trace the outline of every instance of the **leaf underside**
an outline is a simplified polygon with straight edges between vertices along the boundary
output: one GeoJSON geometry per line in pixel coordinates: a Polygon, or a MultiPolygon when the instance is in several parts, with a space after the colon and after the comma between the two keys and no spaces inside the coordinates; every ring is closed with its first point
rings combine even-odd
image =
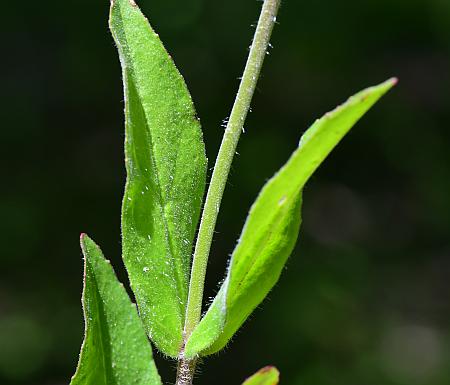
{"type": "Polygon", "coordinates": [[[109,262],[103,256],[98,246],[85,235],[81,236],[81,245],[84,256],[84,275],[83,304],[85,323],[85,337],[81,351],[77,370],[71,381],[70,385],[160,385],[161,381],[154,363],[150,345],[135,306],[130,300],[123,286],[118,280],[109,262]]]}
{"type": "Polygon", "coordinates": [[[138,7],[130,0],[114,0],[111,5],[110,27],[118,49],[122,68],[124,87],[126,124],[125,149],[127,176],[122,209],[122,219],[123,257],[144,325],[151,339],[162,352],[173,357],[177,356],[181,347],[193,239],[196,231],[205,184],[206,166],[205,150],[200,127],[191,98],[184,81],[159,39],[138,7]]]}
{"type": "Polygon", "coordinates": [[[279,382],[279,371],[275,367],[271,366],[266,366],[244,381],[242,385],[277,385],[279,382]]]}
{"type": "Polygon", "coordinates": [[[205,316],[189,338],[184,352],[187,357],[212,354],[222,349],[255,308],[265,297],[277,281],[284,265],[296,243],[301,220],[302,191],[306,182],[331,151],[356,122],[371,108],[374,103],[396,83],[396,79],[391,79],[379,85],[366,89],[350,98],[347,102],[326,114],[309,128],[301,138],[298,149],[294,152],[288,161],[273,178],[268,181],[261,191],[250,211],[238,243],[232,255],[225,280],[205,316]]]}

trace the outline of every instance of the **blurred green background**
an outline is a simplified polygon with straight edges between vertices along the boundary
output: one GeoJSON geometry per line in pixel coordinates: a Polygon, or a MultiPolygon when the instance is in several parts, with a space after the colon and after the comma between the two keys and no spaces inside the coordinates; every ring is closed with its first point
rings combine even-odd
{"type": "MultiPolygon", "coordinates": [[[[357,126],[328,159],[305,189],[303,224],[299,242],[278,285],[233,340],[226,351],[205,360],[196,384],[237,384],[263,365],[274,364],[282,371],[282,384],[320,385],[450,385],[450,0],[284,0],[263,72],[227,188],[211,256],[207,295],[213,296],[252,201],[263,184],[287,159],[308,124],[360,89],[397,75],[401,82],[357,126]]],[[[82,263],[77,237],[82,230],[93,237],[112,261],[122,281],[127,282],[120,256],[120,207],[125,175],[123,163],[123,100],[118,57],[107,27],[108,1],[6,1],[2,6],[2,151],[3,159],[0,302],[0,383],[4,385],[67,385],[75,367],[84,329],[80,304],[82,263]]],[[[210,168],[215,158],[222,134],[221,122],[229,113],[261,3],[254,0],[139,0],[140,4],[184,75],[202,121],[210,168]]],[[[166,383],[174,382],[174,364],[156,357],[166,383]]]]}

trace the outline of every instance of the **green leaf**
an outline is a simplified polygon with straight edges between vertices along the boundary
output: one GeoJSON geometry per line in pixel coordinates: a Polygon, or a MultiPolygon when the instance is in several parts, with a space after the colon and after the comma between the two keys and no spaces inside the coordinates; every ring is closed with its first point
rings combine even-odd
{"type": "Polygon", "coordinates": [[[266,366],[244,381],[243,385],[277,385],[279,381],[279,371],[275,367],[271,366],[266,366]]]}
{"type": "Polygon", "coordinates": [[[177,356],[181,347],[193,239],[196,231],[205,184],[206,160],[202,134],[192,101],[183,79],[158,37],[134,2],[130,0],[114,0],[111,6],[110,25],[119,53],[123,74],[125,101],[126,129],[125,148],[127,176],[122,212],[123,257],[144,325],[149,335],[159,349],[166,354],[173,357],[177,356]]]}
{"type": "Polygon", "coordinates": [[[302,198],[302,189],[309,178],[330,152],[350,129],[370,108],[374,103],[397,82],[394,78],[380,85],[366,89],[353,96],[345,103],[315,122],[305,133],[300,140],[299,146],[288,161],[274,177],[265,185],[251,209],[238,243],[232,255],[227,275],[217,295],[205,316],[189,338],[185,351],[186,358],[197,354],[208,355],[222,349],[255,308],[264,298],[277,281],[285,263],[295,245],[301,221],[300,213],[302,198]]]}
{"type": "Polygon", "coordinates": [[[100,249],[90,238],[82,233],[81,244],[84,256],[84,275],[83,304],[85,323],[85,337],[81,351],[77,370],[71,381],[71,385],[160,385],[161,381],[153,360],[151,347],[146,335],[134,304],[132,304],[123,286],[118,280],[108,260],[104,258],[100,249]]]}

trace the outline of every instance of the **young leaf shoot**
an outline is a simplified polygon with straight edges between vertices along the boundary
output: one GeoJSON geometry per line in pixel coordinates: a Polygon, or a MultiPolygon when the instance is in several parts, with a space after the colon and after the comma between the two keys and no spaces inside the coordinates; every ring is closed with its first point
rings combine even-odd
{"type": "MultiPolygon", "coordinates": [[[[316,121],[302,136],[299,145],[287,162],[264,186],[251,208],[238,242],[232,254],[224,280],[214,300],[202,318],[204,281],[215,227],[229,172],[267,50],[281,0],[264,0],[261,13],[242,78],[211,178],[203,209],[202,204],[206,183],[207,162],[201,128],[186,84],[156,33],[133,0],[111,0],[109,25],[118,50],[122,71],[125,105],[125,160],[127,176],[122,207],[122,255],[137,305],[132,304],[126,291],[96,244],[84,234],[80,239],[85,262],[83,301],[85,321],[85,335],[78,366],[70,385],[162,385],[154,362],[149,338],[161,353],[178,361],[176,385],[192,385],[198,356],[206,356],[222,349],[277,282],[284,266],[296,243],[301,222],[302,191],[307,181],[332,150],[353,126],[397,81],[392,79],[358,93],[343,104],[316,121]]],[[[279,380],[279,370],[270,366],[262,369],[246,380],[242,385],[277,385],[279,380]]]]}

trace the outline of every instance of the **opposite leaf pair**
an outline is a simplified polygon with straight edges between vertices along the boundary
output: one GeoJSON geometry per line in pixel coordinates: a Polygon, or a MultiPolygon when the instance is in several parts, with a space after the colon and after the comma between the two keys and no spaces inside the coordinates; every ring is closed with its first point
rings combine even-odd
{"type": "Polygon", "coordinates": [[[251,209],[239,241],[233,253],[225,280],[206,314],[185,342],[183,336],[193,242],[198,223],[205,186],[207,164],[200,126],[186,85],[160,40],[134,2],[130,0],[114,0],[111,5],[110,27],[118,48],[124,84],[126,128],[125,150],[127,175],[122,214],[122,232],[123,258],[139,310],[139,314],[96,245],[85,235],[81,240],[85,261],[85,283],[83,299],[86,324],[86,332],[77,372],[71,385],[130,384],[161,384],[154,363],[146,334],[163,354],[176,358],[190,358],[211,354],[222,349],[254,309],[264,298],[276,282],[295,244],[301,220],[300,212],[303,186],[333,148],[368,109],[395,84],[395,79],[365,90],[352,97],[344,104],[315,122],[303,136],[297,149],[286,164],[264,187],[251,209]]]}
{"type": "MultiPolygon", "coordinates": [[[[157,385],[162,383],[153,360],[151,348],[134,304],[132,304],[122,284],[118,281],[109,261],[104,258],[98,246],[86,235],[82,233],[80,241],[85,259],[83,302],[84,314],[86,323],[85,338],[77,372],[70,385],[113,385],[118,384],[157,385]]],[[[265,367],[245,381],[243,385],[277,385],[279,376],[278,371],[272,367],[265,367]]]]}

